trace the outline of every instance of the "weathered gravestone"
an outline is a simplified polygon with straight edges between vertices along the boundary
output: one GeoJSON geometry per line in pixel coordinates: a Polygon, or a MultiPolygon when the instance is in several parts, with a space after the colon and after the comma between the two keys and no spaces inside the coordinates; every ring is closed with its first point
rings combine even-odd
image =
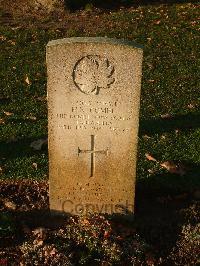
{"type": "Polygon", "coordinates": [[[49,42],[47,49],[49,129],[50,197],[50,206],[51,210],[75,214],[92,212],[109,213],[134,213],[134,194],[136,167],[137,141],[140,94],[141,81],[142,49],[130,43],[124,41],[105,38],[68,38],[49,42]]]}

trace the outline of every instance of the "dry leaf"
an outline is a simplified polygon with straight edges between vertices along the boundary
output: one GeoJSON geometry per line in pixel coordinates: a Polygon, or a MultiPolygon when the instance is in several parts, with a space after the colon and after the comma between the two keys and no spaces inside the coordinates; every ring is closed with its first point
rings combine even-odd
{"type": "Polygon", "coordinates": [[[187,107],[190,109],[195,109],[195,106],[193,104],[189,104],[187,107]]]}
{"type": "Polygon", "coordinates": [[[10,116],[14,114],[12,113],[7,111],[3,111],[3,112],[6,116],[10,116]]]}
{"type": "Polygon", "coordinates": [[[31,232],[34,234],[32,235],[36,236],[37,240],[44,240],[46,238],[46,234],[47,230],[45,228],[41,227],[37,228],[31,232]]]}
{"type": "Polygon", "coordinates": [[[28,116],[25,118],[33,121],[36,121],[38,119],[34,116],[28,116]]]}
{"type": "Polygon", "coordinates": [[[145,156],[148,160],[157,162],[157,160],[152,156],[150,154],[146,153],[145,156]]]}
{"type": "Polygon", "coordinates": [[[7,209],[12,210],[16,210],[16,204],[13,202],[9,200],[5,200],[4,203],[4,205],[7,209]]]}
{"type": "Polygon", "coordinates": [[[171,173],[177,174],[181,176],[182,176],[186,174],[186,170],[184,165],[181,164],[177,164],[172,161],[166,161],[164,162],[159,165],[166,169],[171,173]]]}
{"type": "Polygon", "coordinates": [[[29,85],[31,85],[31,83],[28,76],[26,74],[25,82],[29,85]]]}
{"type": "Polygon", "coordinates": [[[151,174],[154,174],[155,172],[155,170],[151,169],[146,170],[151,174]]]}
{"type": "Polygon", "coordinates": [[[147,140],[151,138],[151,137],[145,134],[145,135],[142,136],[143,139],[147,140]]]}
{"type": "Polygon", "coordinates": [[[44,241],[43,240],[39,240],[37,239],[33,241],[34,246],[37,246],[38,247],[43,245],[44,241]]]}
{"type": "Polygon", "coordinates": [[[167,113],[168,114],[165,114],[161,115],[161,118],[165,119],[169,119],[173,117],[171,115],[167,113]]]}
{"type": "Polygon", "coordinates": [[[43,97],[37,97],[38,102],[39,101],[43,101],[41,102],[47,101],[47,97],[45,96],[43,97]]]}
{"type": "Polygon", "coordinates": [[[158,25],[162,22],[159,20],[154,22],[156,23],[154,24],[158,25]]]}
{"type": "Polygon", "coordinates": [[[1,41],[5,41],[7,38],[5,36],[1,35],[0,34],[0,39],[1,41]]]}
{"type": "Polygon", "coordinates": [[[37,163],[33,163],[32,165],[35,170],[37,170],[38,166],[37,163]]]}
{"type": "Polygon", "coordinates": [[[0,118],[0,125],[5,124],[5,123],[4,119],[0,118]]]}
{"type": "Polygon", "coordinates": [[[12,40],[8,40],[8,43],[12,45],[16,45],[16,42],[12,40]]]}
{"type": "Polygon", "coordinates": [[[34,149],[35,150],[41,150],[43,144],[47,144],[48,140],[49,139],[40,139],[36,141],[33,141],[30,145],[30,147],[34,149]]]}

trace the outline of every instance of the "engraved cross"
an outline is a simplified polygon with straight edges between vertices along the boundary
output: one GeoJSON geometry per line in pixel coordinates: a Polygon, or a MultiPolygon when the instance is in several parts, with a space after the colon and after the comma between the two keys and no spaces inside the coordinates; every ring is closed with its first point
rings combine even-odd
{"type": "Polygon", "coordinates": [[[81,150],[78,146],[78,156],[82,153],[87,153],[91,155],[91,172],[90,177],[93,177],[95,172],[95,155],[96,153],[100,153],[106,155],[107,157],[108,153],[108,149],[104,150],[95,150],[95,135],[91,135],[91,149],[89,150],[81,150]]]}

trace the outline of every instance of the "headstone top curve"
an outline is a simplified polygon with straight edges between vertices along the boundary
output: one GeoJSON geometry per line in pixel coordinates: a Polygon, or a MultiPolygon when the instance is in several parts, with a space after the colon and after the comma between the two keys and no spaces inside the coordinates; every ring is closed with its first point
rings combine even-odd
{"type": "Polygon", "coordinates": [[[133,41],[130,41],[122,39],[118,39],[103,37],[73,37],[69,38],[66,38],[54,40],[48,42],[47,47],[50,47],[56,45],[68,44],[73,43],[73,44],[78,43],[92,43],[97,44],[95,43],[102,44],[106,44],[121,45],[126,46],[137,49],[143,50],[143,48],[142,46],[137,44],[133,41]]]}

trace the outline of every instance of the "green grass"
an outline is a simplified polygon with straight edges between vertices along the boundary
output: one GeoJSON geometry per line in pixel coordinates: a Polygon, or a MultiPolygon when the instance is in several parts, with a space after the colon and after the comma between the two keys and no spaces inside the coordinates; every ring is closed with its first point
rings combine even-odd
{"type": "Polygon", "coordinates": [[[0,126],[0,165],[3,169],[1,179],[17,179],[21,178],[44,179],[48,178],[48,159],[47,148],[40,151],[33,151],[30,147],[31,142],[47,135],[47,104],[45,100],[46,92],[46,80],[45,47],[49,40],[66,37],[79,36],[103,36],[133,40],[144,46],[144,53],[139,140],[137,177],[139,184],[154,189],[179,192],[192,189],[200,185],[199,177],[200,173],[200,96],[198,80],[199,54],[200,47],[197,17],[199,13],[196,4],[187,3],[183,4],[159,5],[148,5],[128,10],[112,11],[110,14],[106,13],[98,14],[97,27],[92,26],[95,20],[93,16],[85,14],[85,20],[78,12],[78,18],[67,26],[62,28],[56,21],[53,27],[44,29],[34,28],[33,22],[29,28],[23,28],[4,26],[0,27],[1,43],[0,66],[1,91],[0,100],[1,104],[0,117],[5,121],[0,126]],[[147,152],[153,155],[157,160],[162,161],[172,160],[183,161],[190,165],[186,175],[182,177],[168,173],[144,157],[147,152]],[[170,114],[172,118],[168,120],[160,117],[165,114],[170,114]],[[3,111],[14,113],[8,117],[3,111]],[[37,170],[31,165],[37,163],[37,170]],[[153,169],[153,174],[149,173],[148,169],[153,169]],[[26,82],[27,76],[30,84],[26,82]],[[30,117],[36,117],[35,121],[30,117]],[[146,134],[150,138],[144,138],[146,134]]]}

